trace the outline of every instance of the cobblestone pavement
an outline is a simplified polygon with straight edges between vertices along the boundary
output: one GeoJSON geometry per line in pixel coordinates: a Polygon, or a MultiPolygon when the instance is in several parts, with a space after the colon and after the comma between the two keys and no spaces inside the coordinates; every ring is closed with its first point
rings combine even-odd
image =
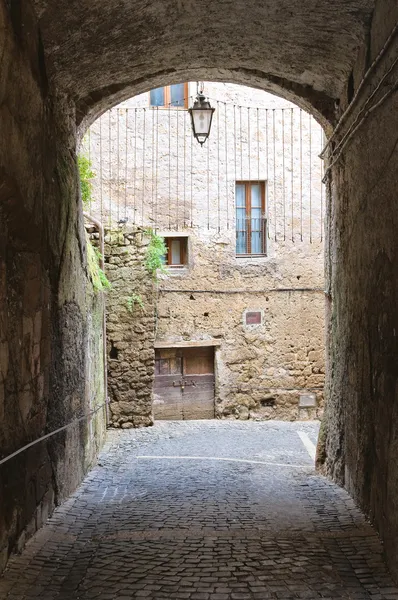
{"type": "Polygon", "coordinates": [[[22,555],[13,557],[0,584],[0,599],[27,600],[114,600],[147,599],[190,600],[341,599],[398,600],[398,589],[393,585],[382,560],[382,548],[375,533],[345,492],[313,472],[311,454],[317,433],[317,423],[194,421],[190,422],[162,422],[149,429],[109,432],[108,441],[97,465],[71,499],[56,510],[50,522],[28,544],[22,555]]]}

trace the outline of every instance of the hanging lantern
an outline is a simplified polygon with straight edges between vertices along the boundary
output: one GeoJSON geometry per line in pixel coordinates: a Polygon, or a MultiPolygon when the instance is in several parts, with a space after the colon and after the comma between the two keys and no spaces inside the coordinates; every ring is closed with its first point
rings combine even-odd
{"type": "Polygon", "coordinates": [[[199,92],[192,107],[188,111],[190,114],[193,133],[194,136],[201,145],[206,141],[210,133],[213,114],[215,109],[211,107],[209,102],[201,92],[199,92]]]}

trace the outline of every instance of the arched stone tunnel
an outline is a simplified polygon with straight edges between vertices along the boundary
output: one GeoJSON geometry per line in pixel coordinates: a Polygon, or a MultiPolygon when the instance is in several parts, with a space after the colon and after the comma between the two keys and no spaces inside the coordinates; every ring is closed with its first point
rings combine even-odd
{"type": "MultiPolygon", "coordinates": [[[[103,398],[101,352],[93,350],[93,331],[101,320],[102,304],[87,291],[86,257],[76,166],[76,144],[85,127],[112,105],[135,94],[169,83],[202,79],[234,82],[257,87],[284,96],[311,112],[324,127],[331,141],[328,149],[327,282],[328,366],[327,407],[318,459],[326,473],[345,487],[374,523],[383,540],[388,563],[393,574],[398,579],[398,415],[397,378],[398,286],[397,195],[398,183],[397,4],[395,0],[267,0],[195,2],[188,0],[109,2],[82,0],[0,0],[0,425],[1,457],[6,457],[46,433],[61,427],[93,407],[91,397],[103,398]]],[[[3,567],[11,551],[40,526],[55,502],[60,503],[75,489],[94,460],[105,431],[99,420],[93,433],[82,421],[0,466],[0,552],[3,567]]]]}

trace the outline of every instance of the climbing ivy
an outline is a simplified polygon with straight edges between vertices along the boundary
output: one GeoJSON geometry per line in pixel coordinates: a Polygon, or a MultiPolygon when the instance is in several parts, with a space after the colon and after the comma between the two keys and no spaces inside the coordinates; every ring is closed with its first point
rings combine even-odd
{"type": "Polygon", "coordinates": [[[91,200],[92,192],[92,180],[95,176],[95,174],[92,170],[92,163],[85,155],[81,154],[78,157],[78,165],[80,180],[81,196],[83,205],[88,206],[91,200]]]}
{"type": "Polygon", "coordinates": [[[167,247],[165,243],[164,238],[158,235],[151,229],[146,229],[145,234],[150,238],[150,242],[147,248],[144,264],[146,269],[156,281],[158,273],[167,273],[164,264],[165,256],[167,251],[167,247]]]}
{"type": "Polygon", "coordinates": [[[94,290],[98,291],[105,291],[110,289],[111,285],[104,272],[100,267],[101,253],[95,248],[94,248],[87,235],[87,257],[88,269],[94,290]]]}

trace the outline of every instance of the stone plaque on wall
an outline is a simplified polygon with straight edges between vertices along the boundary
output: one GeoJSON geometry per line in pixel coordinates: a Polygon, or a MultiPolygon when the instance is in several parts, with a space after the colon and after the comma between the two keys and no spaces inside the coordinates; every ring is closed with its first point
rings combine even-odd
{"type": "Polygon", "coordinates": [[[247,312],[245,316],[245,319],[246,325],[250,325],[261,324],[262,318],[261,312],[259,311],[255,311],[251,312],[247,312]]]}
{"type": "Polygon", "coordinates": [[[299,408],[307,408],[316,407],[317,403],[316,402],[316,398],[315,394],[300,394],[299,399],[299,408]]]}

